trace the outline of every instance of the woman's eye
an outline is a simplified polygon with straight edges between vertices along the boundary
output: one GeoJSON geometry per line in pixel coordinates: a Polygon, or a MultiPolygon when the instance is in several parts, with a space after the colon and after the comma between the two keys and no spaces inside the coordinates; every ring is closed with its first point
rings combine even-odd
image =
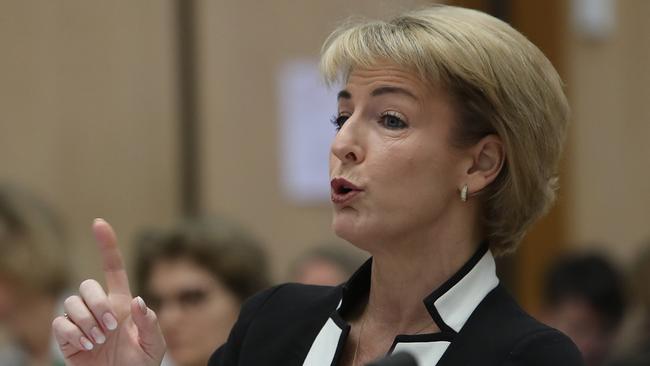
{"type": "Polygon", "coordinates": [[[331,118],[331,122],[335,127],[335,128],[338,132],[342,127],[349,117],[348,115],[340,115],[336,116],[336,115],[331,118]]]}
{"type": "Polygon", "coordinates": [[[203,302],[207,297],[207,292],[203,290],[196,289],[194,290],[187,290],[183,291],[178,294],[178,302],[183,306],[194,306],[199,304],[203,302]]]}
{"type": "Polygon", "coordinates": [[[399,117],[395,115],[391,114],[385,114],[381,116],[380,123],[385,127],[389,129],[402,129],[407,127],[407,124],[399,117]]]}

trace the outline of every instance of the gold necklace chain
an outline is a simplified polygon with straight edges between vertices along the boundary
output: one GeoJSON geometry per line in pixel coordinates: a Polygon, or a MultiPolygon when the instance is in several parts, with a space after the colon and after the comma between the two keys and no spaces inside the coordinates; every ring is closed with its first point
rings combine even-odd
{"type": "MultiPolygon", "coordinates": [[[[358,352],[360,347],[360,343],[362,335],[363,330],[365,326],[367,318],[367,315],[362,321],[360,326],[358,338],[356,343],[355,350],[353,358],[352,366],[356,366],[356,361],[358,352]]],[[[431,325],[431,323],[427,323],[425,326],[415,333],[412,334],[417,335],[421,333],[431,325]]]]}

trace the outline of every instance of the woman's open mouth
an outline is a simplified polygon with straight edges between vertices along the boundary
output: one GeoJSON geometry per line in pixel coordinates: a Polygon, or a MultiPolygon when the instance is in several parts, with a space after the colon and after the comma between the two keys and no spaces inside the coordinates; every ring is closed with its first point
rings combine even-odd
{"type": "Polygon", "coordinates": [[[344,204],[349,202],[360,193],[364,191],[363,190],[345,179],[341,178],[335,178],[331,180],[331,199],[333,203],[338,204],[344,204]]]}

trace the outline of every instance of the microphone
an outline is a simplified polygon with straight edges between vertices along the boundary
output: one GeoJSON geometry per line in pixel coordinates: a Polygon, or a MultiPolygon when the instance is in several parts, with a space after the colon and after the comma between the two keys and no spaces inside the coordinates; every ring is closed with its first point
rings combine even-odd
{"type": "Polygon", "coordinates": [[[380,360],[366,365],[367,366],[419,366],[416,360],[411,354],[404,352],[398,352],[380,360]]]}

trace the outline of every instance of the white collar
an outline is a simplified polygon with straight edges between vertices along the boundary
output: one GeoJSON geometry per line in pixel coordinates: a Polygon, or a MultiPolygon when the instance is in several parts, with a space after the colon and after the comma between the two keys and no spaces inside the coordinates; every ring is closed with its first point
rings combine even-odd
{"type": "MultiPolygon", "coordinates": [[[[483,300],[499,284],[494,258],[488,248],[487,244],[483,244],[479,249],[455,274],[423,300],[424,304],[441,331],[433,334],[401,335],[396,336],[388,354],[402,351],[410,353],[416,358],[419,365],[436,365],[456,336],[461,330],[471,315],[483,300]]],[[[303,364],[305,366],[327,366],[340,357],[343,342],[351,327],[341,318],[341,313],[352,307],[368,295],[372,262],[370,258],[342,287],[342,296],[337,308],[323,326],[313,343],[303,364]]]]}

